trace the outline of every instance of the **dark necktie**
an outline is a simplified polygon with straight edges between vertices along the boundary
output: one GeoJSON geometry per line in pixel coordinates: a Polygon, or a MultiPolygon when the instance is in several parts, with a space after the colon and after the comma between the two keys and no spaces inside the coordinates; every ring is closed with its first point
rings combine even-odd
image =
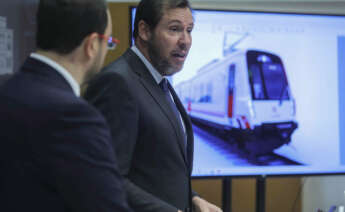
{"type": "Polygon", "coordinates": [[[180,117],[180,113],[176,105],[173,101],[172,96],[170,93],[168,83],[169,83],[167,79],[163,78],[163,79],[159,84],[159,85],[163,91],[165,95],[165,97],[170,106],[172,110],[173,111],[178,123],[180,129],[183,134],[184,143],[185,149],[187,146],[187,138],[186,133],[185,133],[182,125],[182,121],[180,117]]]}

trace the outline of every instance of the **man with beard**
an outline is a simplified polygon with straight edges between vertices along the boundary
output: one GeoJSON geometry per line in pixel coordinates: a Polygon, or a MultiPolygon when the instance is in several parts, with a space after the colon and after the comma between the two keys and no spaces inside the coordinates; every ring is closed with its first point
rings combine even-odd
{"type": "Polygon", "coordinates": [[[114,151],[111,145],[111,135],[105,119],[97,110],[79,97],[80,85],[87,80],[101,68],[108,46],[114,44],[115,40],[111,38],[112,26],[110,15],[105,0],[40,0],[37,15],[37,33],[36,42],[38,50],[30,55],[19,71],[0,87],[0,171],[0,211],[5,212],[24,211],[47,212],[93,212],[118,211],[125,212],[130,211],[127,204],[121,175],[118,170],[117,161],[114,151]]]}
{"type": "Polygon", "coordinates": [[[166,78],[181,70],[192,43],[191,33],[194,25],[191,9],[188,0],[143,0],[138,4],[134,26],[135,45],[129,49],[117,60],[104,69],[95,79],[90,82],[85,97],[99,109],[105,116],[111,128],[114,148],[117,153],[120,170],[125,179],[125,188],[127,192],[129,204],[136,212],[171,212],[192,211],[193,206],[197,211],[208,212],[222,211],[220,209],[204,200],[192,192],[190,179],[193,161],[193,133],[191,123],[183,107],[174,90],[166,78]]]}

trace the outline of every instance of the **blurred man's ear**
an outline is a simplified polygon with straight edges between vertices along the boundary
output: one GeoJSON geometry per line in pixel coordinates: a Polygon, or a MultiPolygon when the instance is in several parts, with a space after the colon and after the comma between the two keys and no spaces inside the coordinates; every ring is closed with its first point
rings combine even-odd
{"type": "Polygon", "coordinates": [[[142,20],[140,22],[139,20],[138,27],[138,35],[142,40],[146,41],[150,40],[152,35],[151,34],[150,28],[148,24],[146,24],[146,22],[142,20]]]}
{"type": "Polygon", "coordinates": [[[100,48],[100,42],[98,33],[92,33],[84,39],[83,44],[82,42],[84,52],[87,58],[87,59],[91,59],[95,57],[98,53],[98,49],[100,48]]]}

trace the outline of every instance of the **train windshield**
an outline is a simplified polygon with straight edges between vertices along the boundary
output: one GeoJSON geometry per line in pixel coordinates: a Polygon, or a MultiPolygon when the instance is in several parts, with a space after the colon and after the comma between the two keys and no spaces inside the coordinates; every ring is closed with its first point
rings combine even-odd
{"type": "Polygon", "coordinates": [[[250,87],[251,85],[252,97],[255,100],[289,100],[288,85],[284,69],[281,60],[278,56],[270,54],[264,52],[254,51],[248,51],[247,56],[248,68],[250,87]]]}

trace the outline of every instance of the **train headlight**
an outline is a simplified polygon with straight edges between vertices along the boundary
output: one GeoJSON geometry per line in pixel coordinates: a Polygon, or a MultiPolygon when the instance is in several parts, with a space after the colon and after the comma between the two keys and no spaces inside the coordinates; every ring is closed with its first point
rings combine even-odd
{"type": "Polygon", "coordinates": [[[257,61],[260,62],[265,63],[272,62],[270,57],[266,55],[262,54],[263,55],[259,55],[257,58],[257,61]]]}

